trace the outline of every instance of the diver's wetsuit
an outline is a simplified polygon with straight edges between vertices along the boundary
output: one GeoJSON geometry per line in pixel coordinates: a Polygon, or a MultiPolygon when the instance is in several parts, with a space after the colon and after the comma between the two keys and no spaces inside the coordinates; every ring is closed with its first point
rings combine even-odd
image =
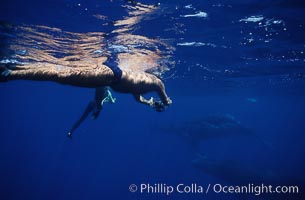
{"type": "Polygon", "coordinates": [[[114,77],[112,83],[112,84],[116,84],[116,83],[120,82],[120,81],[122,77],[123,72],[122,71],[118,66],[118,59],[117,55],[113,55],[109,57],[108,57],[107,61],[103,63],[105,65],[111,69],[114,75],[114,77]]]}

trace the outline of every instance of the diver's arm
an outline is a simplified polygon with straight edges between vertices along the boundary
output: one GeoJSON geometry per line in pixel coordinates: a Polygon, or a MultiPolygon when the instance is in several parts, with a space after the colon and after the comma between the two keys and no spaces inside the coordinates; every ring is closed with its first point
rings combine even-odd
{"type": "Polygon", "coordinates": [[[111,88],[117,91],[122,92],[136,94],[135,96],[137,101],[141,103],[149,104],[150,106],[151,101],[143,99],[144,98],[140,95],[150,92],[157,92],[157,93],[161,100],[163,104],[167,106],[171,104],[172,103],[171,99],[167,96],[165,89],[165,87],[162,81],[154,75],[146,73],[147,72],[137,72],[127,71],[121,70],[123,71],[121,80],[117,83],[111,85],[111,88]]]}
{"type": "Polygon", "coordinates": [[[160,79],[158,84],[157,82],[157,92],[159,96],[160,97],[163,104],[168,106],[168,105],[172,104],[172,100],[167,96],[165,89],[165,87],[162,81],[160,79]]]}
{"type": "Polygon", "coordinates": [[[96,106],[94,101],[91,101],[86,108],[84,112],[81,117],[77,120],[70,131],[69,130],[68,137],[72,138],[72,135],[74,132],[87,117],[90,113],[91,112],[93,111],[95,106],[96,106]]]}

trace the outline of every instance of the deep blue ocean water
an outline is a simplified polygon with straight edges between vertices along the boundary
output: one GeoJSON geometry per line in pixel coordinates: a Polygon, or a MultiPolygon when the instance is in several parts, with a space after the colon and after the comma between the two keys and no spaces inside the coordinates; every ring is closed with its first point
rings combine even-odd
{"type": "MultiPolygon", "coordinates": [[[[128,94],[113,93],[118,103],[106,106],[97,120],[87,120],[80,126],[71,141],[65,135],[93,97],[94,90],[63,85],[49,82],[13,81],[0,84],[1,103],[0,128],[0,199],[186,199],[302,199],[302,195],[284,194],[263,195],[219,194],[211,192],[207,194],[151,194],[129,191],[129,184],[162,184],[171,185],[196,183],[205,187],[209,184],[238,185],[245,184],[244,176],[249,174],[248,183],[261,183],[262,177],[274,185],[297,185],[304,193],[305,179],[304,173],[305,137],[305,67],[305,3],[299,0],[259,1],[255,0],[237,1],[196,1],[192,0],[165,1],[138,0],[144,5],[155,5],[156,10],[146,15],[130,29],[130,33],[164,41],[173,48],[168,59],[169,70],[162,75],[168,94],[173,101],[172,105],[161,113],[138,103],[128,94]],[[190,137],[199,132],[210,136],[202,139],[195,147],[190,137]],[[232,122],[237,128],[232,131],[226,126],[232,122]],[[212,135],[221,132],[219,136],[212,135]]],[[[4,0],[0,4],[0,20],[17,25],[42,25],[76,33],[98,32],[109,33],[115,28],[111,22],[128,17],[127,6],[136,6],[132,2],[116,0],[110,1],[55,0],[37,1],[4,0]],[[96,14],[107,16],[105,21],[95,18],[96,14]]]]}

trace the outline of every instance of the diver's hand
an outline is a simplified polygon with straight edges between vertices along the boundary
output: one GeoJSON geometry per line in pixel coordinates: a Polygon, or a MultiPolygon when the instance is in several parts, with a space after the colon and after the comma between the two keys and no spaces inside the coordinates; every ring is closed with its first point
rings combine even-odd
{"type": "Polygon", "coordinates": [[[172,104],[172,101],[168,96],[165,103],[165,105],[169,105],[172,104]]]}
{"type": "Polygon", "coordinates": [[[158,101],[154,103],[155,105],[154,106],[157,112],[161,112],[165,110],[165,105],[160,101],[158,101]]]}
{"type": "Polygon", "coordinates": [[[160,112],[164,111],[166,106],[165,107],[164,103],[161,102],[163,101],[157,100],[152,99],[154,98],[149,99],[152,100],[151,108],[152,107],[158,112],[160,112]]]}
{"type": "Polygon", "coordinates": [[[150,105],[148,106],[154,107],[154,102],[155,102],[153,97],[152,97],[146,102],[150,105]]]}

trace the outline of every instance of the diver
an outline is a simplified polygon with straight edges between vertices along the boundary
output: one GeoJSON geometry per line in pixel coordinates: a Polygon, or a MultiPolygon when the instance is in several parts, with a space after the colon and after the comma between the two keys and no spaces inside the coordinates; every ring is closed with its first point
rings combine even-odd
{"type": "Polygon", "coordinates": [[[103,107],[104,103],[108,103],[107,102],[114,104],[116,102],[116,98],[113,97],[109,87],[107,86],[105,87],[100,87],[95,89],[95,98],[91,101],[90,101],[81,117],[77,120],[71,129],[68,133],[68,137],[72,139],[72,135],[75,131],[80,125],[88,116],[91,112],[92,114],[92,119],[97,119],[103,107]]]}
{"type": "Polygon", "coordinates": [[[65,65],[57,65],[53,63],[35,62],[36,63],[23,64],[6,64],[4,63],[0,64],[0,82],[15,80],[27,80],[46,81],[50,81],[62,84],[76,86],[80,87],[95,88],[105,87],[108,86],[115,91],[123,93],[131,93],[138,102],[148,105],[154,108],[158,111],[162,111],[173,102],[168,96],[167,96],[163,82],[158,78],[155,75],[140,71],[124,70],[119,68],[115,62],[107,66],[107,63],[79,63],[75,62],[65,65]],[[149,100],[143,97],[144,94],[150,92],[156,92],[160,98],[160,100],[154,99],[152,96],[149,100]]]}

